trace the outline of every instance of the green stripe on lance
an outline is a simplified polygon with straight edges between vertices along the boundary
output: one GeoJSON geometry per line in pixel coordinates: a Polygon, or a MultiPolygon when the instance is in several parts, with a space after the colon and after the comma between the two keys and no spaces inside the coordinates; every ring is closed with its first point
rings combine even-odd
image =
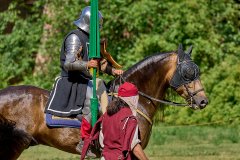
{"type": "MultiPolygon", "coordinates": [[[[91,6],[90,25],[90,53],[89,55],[90,59],[96,59],[100,58],[100,39],[99,28],[99,24],[98,5],[98,0],[92,0],[91,2],[91,6]]],[[[93,74],[92,72],[93,78],[93,96],[91,99],[91,105],[92,123],[91,121],[93,127],[97,120],[98,110],[98,101],[96,93],[96,75],[97,69],[95,68],[93,68],[93,74]]]]}

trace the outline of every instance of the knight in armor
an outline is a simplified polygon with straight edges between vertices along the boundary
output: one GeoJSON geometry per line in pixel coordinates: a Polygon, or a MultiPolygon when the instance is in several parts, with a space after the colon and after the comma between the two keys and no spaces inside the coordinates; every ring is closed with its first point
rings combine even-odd
{"type": "MultiPolygon", "coordinates": [[[[101,49],[102,59],[89,59],[89,43],[90,21],[90,6],[87,6],[81,11],[80,18],[73,22],[77,27],[77,29],[70,31],[66,36],[63,41],[60,55],[61,69],[61,75],[56,80],[52,91],[46,107],[45,112],[56,116],[65,117],[81,117],[82,122],[81,125],[81,134],[83,140],[88,137],[91,131],[91,122],[90,101],[86,99],[87,88],[92,77],[89,71],[90,68],[99,68],[102,72],[113,76],[122,74],[124,72],[120,69],[117,69],[119,66],[105,50],[106,44],[104,41],[101,45],[101,49]]],[[[105,84],[100,81],[97,86],[98,88],[102,88],[102,92],[107,92],[103,90],[106,89],[104,85],[105,84]]],[[[100,11],[98,12],[99,18],[100,28],[102,27],[103,17],[100,11]]],[[[105,106],[101,106],[103,112],[105,112],[107,104],[105,106]]],[[[101,97],[102,93],[99,93],[101,97]]]]}

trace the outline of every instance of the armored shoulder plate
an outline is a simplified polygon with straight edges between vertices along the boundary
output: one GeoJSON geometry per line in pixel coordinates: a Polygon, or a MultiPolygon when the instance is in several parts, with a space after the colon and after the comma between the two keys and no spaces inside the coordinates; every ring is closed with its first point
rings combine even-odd
{"type": "Polygon", "coordinates": [[[81,42],[79,38],[76,34],[70,34],[65,41],[65,50],[66,56],[74,55],[80,48],[82,46],[81,42]]]}
{"type": "Polygon", "coordinates": [[[64,64],[64,68],[69,71],[75,70],[79,70],[80,71],[85,75],[89,76],[89,74],[87,70],[87,62],[83,61],[80,59],[79,58],[77,54],[78,54],[79,50],[83,49],[82,48],[82,45],[80,40],[78,36],[75,34],[70,34],[65,41],[65,50],[66,58],[64,64]]]}

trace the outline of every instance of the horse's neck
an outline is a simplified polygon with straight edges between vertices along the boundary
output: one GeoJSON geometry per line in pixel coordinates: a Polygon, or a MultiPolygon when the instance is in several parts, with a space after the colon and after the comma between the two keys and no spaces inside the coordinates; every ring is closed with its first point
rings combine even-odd
{"type": "MultiPolygon", "coordinates": [[[[137,64],[131,68],[125,73],[125,77],[126,81],[135,83],[134,84],[138,87],[139,91],[144,93],[152,97],[159,99],[163,99],[167,88],[169,86],[169,82],[176,68],[176,54],[166,53],[166,55],[159,55],[153,56],[137,64]]],[[[157,102],[150,100],[146,97],[140,96],[138,108],[143,113],[152,120],[154,115],[155,115],[158,104],[157,102]]],[[[143,147],[145,148],[149,140],[151,131],[151,126],[149,121],[143,116],[139,114],[137,117],[140,130],[141,139],[143,147]]]]}
{"type": "Polygon", "coordinates": [[[166,89],[168,88],[170,80],[176,67],[176,54],[172,54],[168,53],[167,56],[157,55],[150,58],[152,59],[146,59],[146,61],[147,62],[143,61],[138,65],[140,66],[135,66],[136,69],[132,69],[130,73],[126,76],[127,81],[133,82],[138,88],[140,92],[142,92],[146,94],[155,98],[161,99],[164,97],[166,89]]]}

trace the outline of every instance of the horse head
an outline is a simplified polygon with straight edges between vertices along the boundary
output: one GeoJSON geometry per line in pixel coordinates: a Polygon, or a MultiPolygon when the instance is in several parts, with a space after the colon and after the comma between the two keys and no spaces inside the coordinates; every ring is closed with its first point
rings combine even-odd
{"type": "Polygon", "coordinates": [[[178,48],[177,55],[177,63],[175,71],[174,71],[169,83],[172,88],[181,96],[185,98],[191,108],[196,109],[200,108],[201,109],[205,108],[208,103],[208,100],[204,92],[203,86],[202,86],[199,75],[200,75],[200,71],[197,65],[192,61],[191,57],[192,49],[192,45],[186,53],[183,50],[183,48],[181,44],[180,44],[178,48]]]}
{"type": "Polygon", "coordinates": [[[177,52],[158,53],[145,58],[131,67],[123,73],[122,77],[118,77],[109,83],[110,92],[117,92],[118,86],[125,81],[131,82],[135,84],[138,88],[139,92],[139,102],[137,110],[137,119],[138,119],[141,138],[143,148],[146,147],[151,134],[151,127],[153,123],[153,118],[160,103],[163,103],[169,105],[189,105],[192,109],[203,108],[208,104],[208,100],[204,92],[203,87],[200,80],[199,73],[199,69],[197,65],[192,61],[191,57],[192,47],[185,53],[182,48],[182,45],[180,45],[177,52]],[[165,94],[170,85],[180,96],[182,96],[189,104],[179,104],[171,102],[164,100],[165,94]]]}

